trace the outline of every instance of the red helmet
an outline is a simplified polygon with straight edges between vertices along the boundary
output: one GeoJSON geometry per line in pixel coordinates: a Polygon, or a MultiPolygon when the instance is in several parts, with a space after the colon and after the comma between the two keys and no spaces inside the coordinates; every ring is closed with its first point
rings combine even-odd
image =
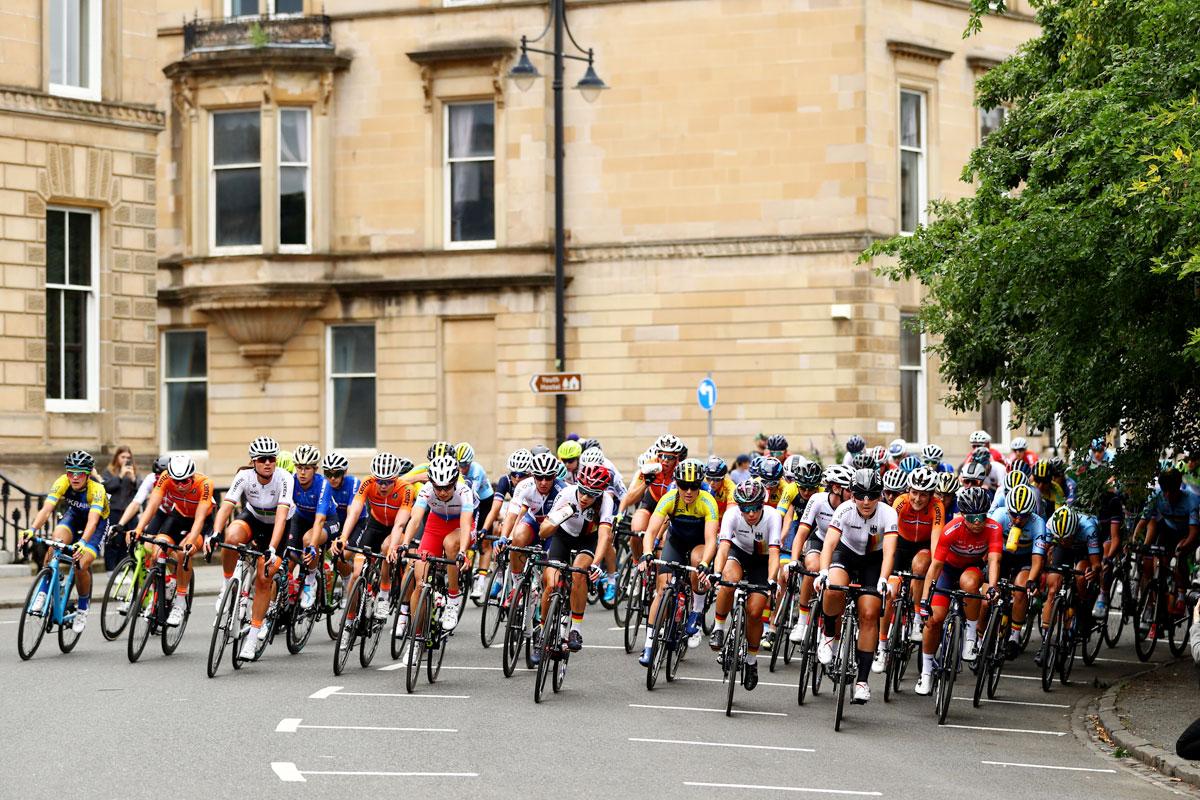
{"type": "Polygon", "coordinates": [[[602,465],[590,465],[581,468],[577,475],[577,482],[580,487],[595,493],[602,492],[610,486],[613,478],[612,473],[608,468],[602,465]]]}

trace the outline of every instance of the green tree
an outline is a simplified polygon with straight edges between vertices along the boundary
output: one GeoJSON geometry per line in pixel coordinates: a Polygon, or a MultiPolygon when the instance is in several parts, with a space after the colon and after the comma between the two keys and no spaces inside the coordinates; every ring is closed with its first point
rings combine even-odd
{"type": "MultiPolygon", "coordinates": [[[[931,203],[929,224],[912,235],[876,243],[860,259],[875,260],[879,272],[895,279],[916,279],[927,288],[927,301],[917,318],[920,328],[934,337],[952,407],[966,411],[989,399],[1011,400],[1019,423],[1042,423],[1060,414],[1069,441],[1078,446],[1119,427],[1130,436],[1117,468],[1129,478],[1145,476],[1163,447],[1200,444],[1200,306],[1196,273],[1200,271],[1200,184],[1193,143],[1200,141],[1200,4],[1194,0],[1034,0],[1041,33],[977,82],[980,107],[1007,106],[1006,122],[973,152],[961,178],[977,185],[972,198],[931,203]]],[[[974,12],[965,36],[975,30],[989,3],[972,0],[974,12]]]]}

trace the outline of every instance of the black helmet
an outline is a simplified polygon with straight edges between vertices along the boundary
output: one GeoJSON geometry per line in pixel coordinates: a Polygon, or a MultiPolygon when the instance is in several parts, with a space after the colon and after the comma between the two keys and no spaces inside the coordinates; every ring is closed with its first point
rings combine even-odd
{"type": "Polygon", "coordinates": [[[728,464],[721,457],[714,455],[709,458],[705,466],[705,476],[711,479],[719,480],[725,477],[729,472],[728,464]]]}
{"type": "Polygon", "coordinates": [[[156,458],[153,464],[153,474],[158,475],[165,471],[167,468],[171,458],[169,454],[163,454],[156,458]]]}
{"type": "Polygon", "coordinates": [[[810,461],[801,466],[796,475],[796,482],[799,487],[807,489],[819,487],[823,473],[820,464],[810,461]]]}
{"type": "Polygon", "coordinates": [[[94,458],[87,451],[77,450],[67,455],[64,460],[64,466],[67,471],[76,472],[85,472],[90,473],[94,468],[94,458]]]}
{"type": "Polygon", "coordinates": [[[849,437],[846,443],[846,450],[853,455],[863,451],[867,447],[864,438],[856,434],[849,437]]]}
{"type": "Polygon", "coordinates": [[[876,498],[880,497],[883,489],[883,481],[878,471],[873,469],[858,469],[853,476],[850,486],[852,494],[876,498]]]}
{"type": "Polygon", "coordinates": [[[776,434],[771,436],[767,439],[766,445],[769,452],[785,452],[788,448],[788,441],[784,436],[776,434]]]}
{"type": "Polygon", "coordinates": [[[867,452],[857,452],[852,459],[852,465],[856,470],[861,469],[876,469],[877,463],[871,454],[867,452]]]}
{"type": "Polygon", "coordinates": [[[982,514],[986,513],[990,504],[989,493],[981,487],[967,487],[959,490],[956,496],[956,505],[959,512],[964,515],[977,514],[982,514]]]}
{"type": "Polygon", "coordinates": [[[586,451],[589,449],[601,447],[600,442],[595,438],[589,438],[581,441],[581,450],[586,451]]]}

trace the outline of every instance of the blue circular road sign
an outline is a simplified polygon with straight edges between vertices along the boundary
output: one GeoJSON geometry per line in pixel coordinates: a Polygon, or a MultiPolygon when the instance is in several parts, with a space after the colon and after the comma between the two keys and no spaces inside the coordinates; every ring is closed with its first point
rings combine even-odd
{"type": "Polygon", "coordinates": [[[700,381],[697,388],[697,397],[699,405],[703,411],[711,411],[715,406],[717,399],[717,388],[715,382],[710,378],[705,378],[700,381]]]}

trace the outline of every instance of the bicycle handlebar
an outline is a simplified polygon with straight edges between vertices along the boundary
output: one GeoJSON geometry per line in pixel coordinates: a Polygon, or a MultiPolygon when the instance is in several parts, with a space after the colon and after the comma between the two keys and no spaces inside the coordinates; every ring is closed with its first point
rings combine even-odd
{"type": "Polygon", "coordinates": [[[696,573],[698,574],[702,572],[698,568],[676,562],[666,561],[662,559],[651,559],[650,563],[658,566],[662,566],[675,571],[696,573]]]}
{"type": "Polygon", "coordinates": [[[751,583],[744,580],[734,582],[730,582],[720,579],[716,581],[717,585],[729,588],[738,589],[748,593],[750,592],[769,593],[772,589],[771,585],[751,583]]]}
{"type": "Polygon", "coordinates": [[[855,584],[845,585],[837,585],[829,584],[824,588],[828,591],[838,591],[845,592],[854,596],[872,596],[882,598],[880,593],[872,589],[855,584]]]}
{"type": "Polygon", "coordinates": [[[939,593],[948,596],[957,598],[961,600],[963,599],[986,600],[986,596],[979,594],[970,592],[960,589],[944,589],[936,586],[932,587],[932,593],[939,593]]]}
{"type": "Polygon", "coordinates": [[[217,542],[218,547],[238,553],[240,557],[252,557],[256,558],[265,556],[265,553],[253,549],[245,544],[230,544],[223,542],[217,542]]]}

